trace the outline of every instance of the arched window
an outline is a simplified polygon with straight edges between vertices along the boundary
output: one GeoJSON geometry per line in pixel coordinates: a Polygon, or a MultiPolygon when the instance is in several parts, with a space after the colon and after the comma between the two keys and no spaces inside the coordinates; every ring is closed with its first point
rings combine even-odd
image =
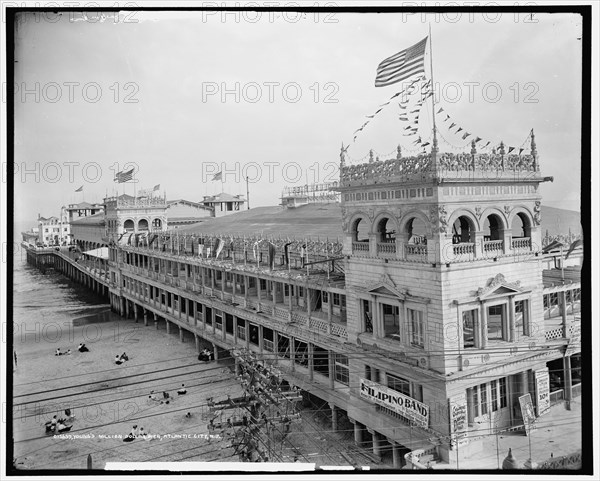
{"type": "Polygon", "coordinates": [[[502,222],[499,216],[495,214],[491,214],[485,219],[483,227],[484,237],[484,241],[501,240],[501,232],[502,226],[502,222]]]}
{"type": "Polygon", "coordinates": [[[395,242],[396,232],[391,222],[389,222],[389,218],[383,218],[377,223],[378,242],[388,243],[387,242],[391,243],[395,242]]]}
{"type": "Polygon", "coordinates": [[[134,231],[134,221],[130,219],[127,219],[124,223],[124,228],[127,232],[131,232],[134,231]]]}
{"type": "Polygon", "coordinates": [[[419,245],[423,245],[427,244],[426,233],[426,228],[424,222],[420,219],[416,217],[412,217],[406,224],[406,237],[408,240],[408,244],[419,245]]]}
{"type": "Polygon", "coordinates": [[[516,238],[527,238],[531,237],[531,223],[529,218],[526,214],[521,212],[517,214],[514,218],[511,224],[511,231],[513,239],[516,238]]]}
{"type": "Polygon", "coordinates": [[[148,221],[145,219],[140,219],[138,222],[138,231],[147,231],[148,229],[148,221]]]}
{"type": "Polygon", "coordinates": [[[162,224],[161,220],[158,218],[154,218],[152,222],[152,226],[153,230],[156,230],[161,228],[162,224]]]}
{"type": "Polygon", "coordinates": [[[466,243],[471,243],[475,242],[474,238],[475,228],[471,220],[466,216],[461,216],[457,218],[452,227],[452,238],[453,244],[466,243]]]}
{"type": "Polygon", "coordinates": [[[352,232],[353,240],[357,242],[368,242],[369,240],[368,235],[369,229],[367,224],[362,218],[358,218],[360,219],[355,220],[352,226],[352,232]]]}

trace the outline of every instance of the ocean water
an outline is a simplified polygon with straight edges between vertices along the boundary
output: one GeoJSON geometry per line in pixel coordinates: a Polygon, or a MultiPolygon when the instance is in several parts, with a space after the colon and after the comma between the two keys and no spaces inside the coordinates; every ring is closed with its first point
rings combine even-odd
{"type": "Polygon", "coordinates": [[[27,263],[25,252],[21,249],[14,249],[13,281],[12,290],[13,294],[12,319],[8,319],[13,328],[13,349],[17,354],[17,359],[39,349],[56,348],[68,344],[75,327],[84,324],[109,321],[117,318],[116,314],[110,312],[110,305],[105,298],[72,281],[58,271],[47,270],[45,274],[27,263]]]}

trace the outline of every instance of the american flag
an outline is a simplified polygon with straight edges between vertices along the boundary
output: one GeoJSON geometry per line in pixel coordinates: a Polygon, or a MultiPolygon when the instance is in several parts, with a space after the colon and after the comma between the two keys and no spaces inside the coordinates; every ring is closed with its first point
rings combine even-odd
{"type": "Polygon", "coordinates": [[[427,38],[426,37],[416,44],[384,60],[379,64],[375,81],[375,87],[381,87],[390,85],[407,79],[413,76],[424,72],[424,57],[427,38]]]}

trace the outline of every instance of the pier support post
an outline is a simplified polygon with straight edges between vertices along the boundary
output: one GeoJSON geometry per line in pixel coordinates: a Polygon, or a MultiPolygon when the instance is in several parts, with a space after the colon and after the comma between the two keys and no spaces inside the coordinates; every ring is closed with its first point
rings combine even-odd
{"type": "Polygon", "coordinates": [[[143,312],[144,322],[144,326],[148,326],[148,312],[145,308],[143,312]]]}
{"type": "Polygon", "coordinates": [[[165,318],[166,326],[166,330],[167,334],[170,334],[170,325],[171,323],[166,319],[165,318]]]}
{"type": "Polygon", "coordinates": [[[331,409],[332,421],[332,431],[337,431],[338,429],[338,412],[337,408],[333,403],[329,403],[330,409],[331,409]]]}
{"type": "Polygon", "coordinates": [[[125,299],[121,296],[119,297],[120,309],[120,315],[123,316],[125,315],[125,299]]]}
{"type": "Polygon", "coordinates": [[[134,315],[135,323],[138,323],[138,308],[137,304],[134,303],[133,306],[134,315]]]}
{"type": "Polygon", "coordinates": [[[199,355],[200,352],[200,340],[198,335],[196,334],[194,334],[196,350],[199,355]]]}
{"type": "Polygon", "coordinates": [[[363,440],[362,426],[358,421],[354,420],[353,419],[354,431],[354,440],[356,445],[358,446],[362,446],[363,440]]]}
{"type": "Polygon", "coordinates": [[[392,446],[393,466],[394,468],[398,469],[402,468],[402,460],[400,455],[400,451],[399,447],[397,443],[388,439],[388,440],[392,446]]]}
{"type": "Polygon", "coordinates": [[[215,344],[213,344],[214,359],[216,362],[219,358],[218,357],[218,346],[215,344]]]}
{"type": "Polygon", "coordinates": [[[179,327],[179,336],[180,342],[184,342],[184,332],[182,327],[179,327]]]}
{"type": "Polygon", "coordinates": [[[380,434],[374,431],[369,431],[372,435],[372,448],[373,454],[379,458],[381,458],[381,439],[380,434]]]}
{"type": "Polygon", "coordinates": [[[153,313],[154,320],[154,324],[157,331],[159,329],[158,324],[158,317],[156,313],[153,313]]]}
{"type": "Polygon", "coordinates": [[[125,299],[125,306],[126,318],[129,319],[130,315],[130,304],[129,300],[125,299]]]}

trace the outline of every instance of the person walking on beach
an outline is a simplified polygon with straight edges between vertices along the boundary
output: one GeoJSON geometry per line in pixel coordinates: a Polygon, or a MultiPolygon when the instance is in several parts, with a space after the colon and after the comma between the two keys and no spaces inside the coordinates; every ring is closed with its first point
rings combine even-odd
{"type": "Polygon", "coordinates": [[[57,356],[58,356],[62,355],[62,351],[61,353],[60,348],[57,348],[55,354],[57,356]]]}
{"type": "Polygon", "coordinates": [[[123,361],[121,360],[119,355],[117,354],[115,357],[115,364],[120,365],[125,361],[123,361]]]}

